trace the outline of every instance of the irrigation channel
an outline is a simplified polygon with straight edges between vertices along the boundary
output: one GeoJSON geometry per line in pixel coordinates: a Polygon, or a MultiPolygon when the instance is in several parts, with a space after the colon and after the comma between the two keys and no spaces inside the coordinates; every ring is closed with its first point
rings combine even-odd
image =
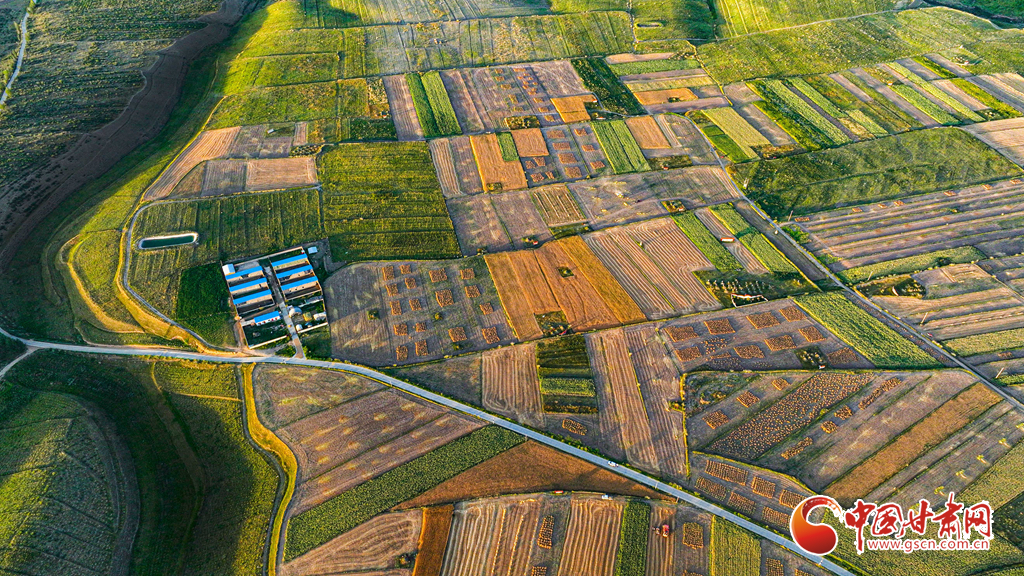
{"type": "Polygon", "coordinates": [[[31,340],[15,337],[0,327],[0,334],[20,342],[31,349],[17,360],[29,355],[34,349],[55,350],[85,354],[177,359],[235,364],[270,364],[302,366],[334,370],[364,377],[423,399],[477,418],[520,434],[530,439],[566,453],[678,499],[695,507],[731,522],[800,556],[839,576],[856,576],[853,572],[825,558],[805,552],[789,539],[694,495],[666,484],[648,475],[578,448],[501,417],[443,396],[364,366],[342,362],[268,356],[222,356],[164,349],[120,346],[78,345],[31,340]]]}
{"type": "Polygon", "coordinates": [[[27,23],[30,9],[34,5],[30,1],[20,25],[20,33],[21,41],[15,67],[11,76],[5,87],[2,95],[0,95],[0,107],[8,100],[10,90],[15,80],[20,72],[27,46],[28,35],[27,32],[27,23]]]}

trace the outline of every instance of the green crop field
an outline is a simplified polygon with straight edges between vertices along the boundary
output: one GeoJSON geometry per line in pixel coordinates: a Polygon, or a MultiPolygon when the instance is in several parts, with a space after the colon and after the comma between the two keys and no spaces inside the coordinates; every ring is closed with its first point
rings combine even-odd
{"type": "Polygon", "coordinates": [[[333,258],[340,260],[365,260],[402,258],[437,259],[457,257],[460,253],[453,226],[437,181],[428,147],[422,143],[382,143],[361,145],[340,145],[324,153],[318,160],[318,169],[324,192],[324,229],[331,242],[333,258]]]}
{"type": "Polygon", "coordinates": [[[724,37],[735,36],[767,31],[775,29],[884,11],[893,9],[897,4],[897,0],[831,0],[823,1],[789,0],[776,1],[770,0],[713,0],[714,9],[723,21],[718,27],[718,35],[724,37]]]}
{"type": "Polygon", "coordinates": [[[834,79],[826,75],[816,75],[803,78],[809,86],[849,115],[854,120],[866,128],[875,136],[899,133],[923,126],[852,73],[845,72],[841,75],[870,97],[870,102],[865,102],[855,96],[834,79]]]}
{"type": "Polygon", "coordinates": [[[841,293],[827,292],[800,296],[795,299],[799,305],[829,330],[863,355],[877,367],[898,369],[909,368],[931,368],[940,366],[936,360],[909,341],[846,299],[841,293]]]}
{"type": "Polygon", "coordinates": [[[700,110],[688,112],[687,115],[715,147],[718,150],[734,163],[741,163],[760,158],[749,145],[740,143],[710,118],[708,111],[700,110]]]}
{"type": "Polygon", "coordinates": [[[390,470],[290,519],[288,523],[285,556],[286,560],[305,553],[352,528],[400,503],[419,495],[466,470],[491,458],[523,442],[523,437],[499,427],[489,426],[471,433],[400,466],[390,470]]]}
{"type": "Polygon", "coordinates": [[[281,0],[257,11],[256,17],[267,18],[266,22],[241,51],[240,56],[244,58],[316,53],[340,54],[339,77],[348,78],[470,66],[481,66],[629,52],[633,41],[629,17],[626,12],[606,11],[550,15],[474,19],[451,22],[376,25],[359,28],[331,29],[304,28],[305,18],[297,0],[281,0]]]}
{"type": "Polygon", "coordinates": [[[114,432],[127,447],[138,486],[140,523],[134,539],[130,565],[139,567],[174,566],[184,574],[253,574],[262,571],[262,552],[279,477],[261,454],[254,450],[243,435],[241,405],[226,383],[235,379],[233,367],[202,365],[203,379],[212,384],[192,389],[226,398],[198,398],[176,394],[182,376],[174,377],[166,390],[157,389],[165,375],[184,369],[194,375],[194,366],[171,363],[158,369],[146,361],[91,358],[41,350],[16,366],[6,377],[9,384],[0,392],[4,423],[23,417],[71,428],[59,435],[61,445],[36,442],[33,452],[44,454],[38,447],[59,448],[75,458],[62,457],[64,471],[80,470],[71,477],[55,468],[57,483],[25,484],[19,499],[55,522],[55,529],[34,528],[38,541],[28,546],[53,547],[54,556],[45,556],[36,573],[84,573],[76,566],[58,562],[59,557],[76,559],[101,574],[111,571],[91,563],[108,560],[114,536],[100,549],[84,544],[103,534],[103,524],[111,526],[110,506],[102,504],[110,487],[93,488],[91,478],[105,475],[102,460],[88,451],[85,442],[92,437],[82,426],[87,413],[77,402],[83,399],[112,422],[114,432]],[[31,498],[44,495],[36,490],[62,491],[61,501],[71,506],[54,506],[57,500],[31,498]],[[170,427],[163,417],[174,418],[175,425],[170,427]],[[89,465],[95,468],[86,474],[80,467],[89,465]],[[74,510],[88,510],[88,516],[74,510]]]}
{"type": "Polygon", "coordinates": [[[513,137],[510,132],[497,132],[497,138],[503,160],[507,162],[513,162],[518,161],[519,157],[518,151],[513,137]]]}
{"type": "Polygon", "coordinates": [[[982,122],[983,118],[956,99],[897,62],[892,62],[887,65],[896,71],[910,82],[917,86],[936,99],[955,110],[958,115],[973,122],[982,122]]]}
{"type": "Polygon", "coordinates": [[[616,174],[637,172],[650,170],[650,166],[629,130],[624,121],[620,120],[610,120],[612,121],[594,122],[592,126],[602,148],[616,174]]]}
{"type": "Polygon", "coordinates": [[[768,270],[774,274],[799,276],[799,271],[763,234],[759,232],[751,225],[730,205],[715,205],[709,210],[741,241],[768,270]]]}
{"type": "Polygon", "coordinates": [[[758,81],[749,85],[769,103],[773,104],[779,111],[788,116],[794,122],[800,125],[804,133],[809,134],[813,144],[808,144],[795,134],[791,134],[806,148],[811,149],[824,146],[847,144],[851,141],[841,130],[811,107],[808,103],[794,93],[780,81],[774,80],[758,81]]]}
{"type": "Polygon", "coordinates": [[[1024,345],[1024,328],[1020,328],[952,339],[942,342],[944,346],[961,356],[969,356],[1018,348],[1024,345]]]}
{"type": "Polygon", "coordinates": [[[603,60],[599,58],[574,59],[572,63],[585,86],[589,90],[598,98],[600,105],[609,111],[624,115],[640,115],[645,113],[644,109],[633,95],[603,60]]]}
{"type": "Polygon", "coordinates": [[[636,35],[638,42],[638,52],[690,52],[694,47],[683,39],[700,40],[714,38],[714,16],[709,2],[702,0],[632,0],[630,3],[636,23],[636,35]]]}
{"type": "Polygon", "coordinates": [[[235,341],[231,325],[232,315],[228,301],[229,297],[227,285],[218,263],[214,262],[186,269],[181,273],[178,288],[174,318],[201,335],[207,342],[217,345],[233,345],[235,341]]]}
{"type": "Polygon", "coordinates": [[[946,126],[951,126],[961,123],[960,119],[945,111],[933,102],[915,90],[911,86],[900,84],[892,86],[893,91],[906,100],[912,105],[926,114],[937,122],[946,126]]]}
{"type": "Polygon", "coordinates": [[[731,523],[715,517],[711,524],[711,537],[709,557],[709,575],[714,576],[756,576],[760,575],[761,553],[760,542],[747,531],[731,523]]]}
{"type": "Polygon", "coordinates": [[[754,34],[702,45],[698,50],[706,70],[722,84],[751,79],[835,72],[858,66],[870,65],[925,53],[955,48],[961,45],[985,44],[992,39],[1011,36],[994,30],[985,20],[960,12],[940,7],[871,15],[850,19],[811,24],[795,29],[754,34]]]}
{"type": "Polygon", "coordinates": [[[589,413],[597,411],[597,394],[584,335],[570,335],[539,342],[537,346],[537,366],[541,393],[545,411],[556,413],[589,413]]]}
{"type": "Polygon", "coordinates": [[[229,96],[220,104],[210,121],[210,128],[257,124],[271,122],[290,122],[335,117],[338,95],[337,82],[321,82],[310,84],[257,88],[229,96]]]}
{"type": "Polygon", "coordinates": [[[840,279],[847,284],[856,284],[872,278],[879,278],[892,275],[913,273],[934,267],[958,263],[975,262],[987,258],[984,253],[972,246],[960,247],[921,254],[842,270],[837,273],[840,279]]]}
{"type": "Polygon", "coordinates": [[[626,505],[623,511],[614,571],[614,576],[644,576],[646,565],[650,527],[651,506],[646,502],[634,500],[630,500],[626,505]]]}
{"type": "Polygon", "coordinates": [[[707,228],[697,218],[693,212],[673,216],[674,221],[689,239],[709,260],[721,272],[741,271],[743,267],[735,258],[707,228]]]}
{"type": "Polygon", "coordinates": [[[773,160],[745,164],[733,167],[734,178],[750,197],[775,218],[786,218],[790,213],[801,214],[834,207],[838,204],[851,204],[877,201],[921,193],[952,189],[1019,175],[1022,170],[964,131],[952,127],[911,132],[895,136],[854,143],[841,148],[825,150],[773,160]]]}
{"type": "MultiPolygon", "coordinates": [[[[437,134],[443,136],[462,134],[457,118],[442,80],[438,72],[432,71],[422,74],[421,78],[430,109],[435,120],[437,129],[437,134]]],[[[414,92],[414,101],[416,96],[414,92]]]]}
{"type": "MultiPolygon", "coordinates": [[[[323,238],[324,234],[320,221],[320,196],[314,189],[261,194],[248,194],[213,199],[155,204],[141,214],[136,225],[134,240],[154,235],[168,234],[185,230],[197,232],[200,236],[197,244],[157,250],[138,251],[133,255],[129,275],[129,283],[152,304],[169,316],[176,315],[179,277],[183,271],[200,265],[250,256],[259,256],[302,243],[323,238]]],[[[208,329],[225,337],[221,328],[211,325],[208,329]]]]}
{"type": "Polygon", "coordinates": [[[686,70],[700,68],[700,62],[695,59],[680,59],[673,58],[669,59],[651,60],[614,64],[610,64],[609,68],[618,76],[680,70],[686,70]]]}

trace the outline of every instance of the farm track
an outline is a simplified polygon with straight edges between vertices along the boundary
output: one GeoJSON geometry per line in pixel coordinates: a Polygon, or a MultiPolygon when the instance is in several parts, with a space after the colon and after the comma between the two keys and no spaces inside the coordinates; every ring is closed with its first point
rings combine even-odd
{"type": "Polygon", "coordinates": [[[20,45],[14,69],[0,97],[0,106],[4,105],[9,96],[10,90],[18,76],[20,72],[27,46],[28,38],[27,24],[30,13],[27,9],[19,26],[20,45]]]}
{"type": "MultiPolygon", "coordinates": [[[[774,230],[773,236],[783,238],[783,242],[803,258],[794,261],[800,267],[809,267],[802,272],[810,278],[821,274],[844,292],[853,302],[871,315],[911,341],[937,359],[941,359],[945,363],[952,363],[973,375],[1017,409],[1024,412],[1024,403],[1001,388],[977,369],[966,363],[923,335],[914,327],[891,314],[858,291],[847,286],[825,265],[786,232],[766,213],[756,204],[752,202],[740,188],[730,181],[731,187],[739,198],[742,198],[757,215],[774,230]]],[[[724,163],[721,158],[717,158],[720,167],[725,170],[724,163]]],[[[701,133],[706,145],[711,146],[710,141],[701,133]]]]}
{"type": "Polygon", "coordinates": [[[363,377],[459,412],[523,435],[531,439],[669,495],[737,525],[815,563],[840,576],[854,576],[852,572],[827,559],[808,554],[787,538],[696,496],[668,485],[643,473],[627,468],[551,437],[474,407],[448,398],[364,366],[341,362],[267,356],[221,356],[157,348],[121,346],[97,346],[66,344],[19,338],[0,328],[0,335],[19,341],[35,350],[53,350],[73,353],[130,357],[175,359],[234,364],[270,364],[282,366],[302,366],[339,371],[363,377]]]}

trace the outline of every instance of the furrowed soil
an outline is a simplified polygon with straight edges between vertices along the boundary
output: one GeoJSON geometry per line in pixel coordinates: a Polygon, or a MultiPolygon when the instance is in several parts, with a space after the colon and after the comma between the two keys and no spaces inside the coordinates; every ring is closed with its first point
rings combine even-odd
{"type": "Polygon", "coordinates": [[[462,501],[468,499],[512,493],[524,493],[555,490],[580,491],[589,491],[659,499],[668,499],[664,495],[579,459],[532,441],[528,441],[470,469],[415,498],[401,504],[396,508],[403,509],[462,501]],[[517,474],[509,474],[509,470],[516,470],[517,474]]]}

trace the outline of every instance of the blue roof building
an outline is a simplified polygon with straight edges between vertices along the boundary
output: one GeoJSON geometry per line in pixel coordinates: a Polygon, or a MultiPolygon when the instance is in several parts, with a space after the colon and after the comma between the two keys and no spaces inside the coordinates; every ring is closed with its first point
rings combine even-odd
{"type": "Polygon", "coordinates": [[[272,261],[272,267],[275,269],[289,266],[294,265],[305,262],[308,262],[306,255],[304,253],[299,255],[287,258],[283,260],[276,261],[272,261]]]}
{"type": "Polygon", "coordinates": [[[317,281],[315,277],[312,277],[303,279],[287,284],[281,286],[281,291],[286,292],[292,290],[297,289],[315,284],[317,281]]]}
{"type": "Polygon", "coordinates": [[[282,271],[277,273],[278,278],[282,280],[301,274],[312,271],[313,267],[309,264],[291,269],[282,271]]]}
{"type": "Polygon", "coordinates": [[[262,291],[247,295],[234,299],[234,303],[236,307],[251,302],[257,301],[271,296],[271,290],[264,290],[262,291]]]}
{"type": "Polygon", "coordinates": [[[265,278],[260,278],[255,280],[249,281],[239,284],[233,286],[229,286],[229,290],[231,294],[237,294],[253,289],[266,286],[267,282],[265,278]]]}
{"type": "Polygon", "coordinates": [[[277,310],[272,312],[268,313],[257,316],[253,319],[253,323],[258,326],[274,321],[281,319],[281,315],[277,310]]]}

